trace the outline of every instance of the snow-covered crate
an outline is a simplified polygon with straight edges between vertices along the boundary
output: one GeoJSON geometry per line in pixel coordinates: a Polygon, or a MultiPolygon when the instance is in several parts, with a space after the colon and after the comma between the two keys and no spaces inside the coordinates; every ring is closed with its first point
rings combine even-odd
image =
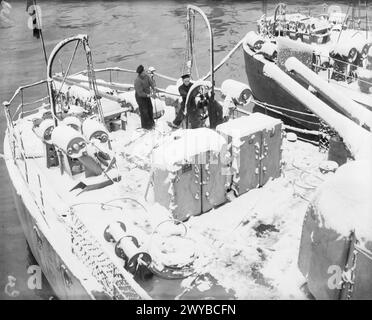
{"type": "Polygon", "coordinates": [[[232,188],[239,194],[241,194],[255,188],[262,186],[271,178],[273,179],[279,177],[281,173],[281,156],[282,134],[282,122],[278,119],[259,113],[253,113],[252,115],[241,117],[220,125],[215,129],[228,141],[227,150],[231,153],[230,164],[230,172],[231,176],[230,183],[232,188]]]}
{"type": "Polygon", "coordinates": [[[198,215],[211,209],[225,202],[226,200],[225,186],[226,178],[223,163],[221,160],[222,151],[226,149],[226,142],[224,138],[214,131],[206,128],[177,130],[161,145],[154,151],[152,164],[153,168],[154,195],[155,201],[162,205],[170,210],[176,219],[183,221],[194,215],[198,215]]]}

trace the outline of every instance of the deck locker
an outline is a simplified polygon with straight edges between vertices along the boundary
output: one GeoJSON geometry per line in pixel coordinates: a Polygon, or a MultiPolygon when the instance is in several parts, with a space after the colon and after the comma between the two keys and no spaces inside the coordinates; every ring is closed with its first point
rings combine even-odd
{"type": "Polygon", "coordinates": [[[199,169],[197,165],[191,164],[184,164],[178,171],[171,171],[164,169],[156,168],[154,171],[153,182],[154,180],[154,193],[155,201],[172,211],[174,218],[183,221],[189,216],[199,214],[201,213],[200,184],[200,179],[198,175],[199,169]]]}
{"type": "Polygon", "coordinates": [[[282,142],[282,125],[281,121],[273,118],[272,127],[263,130],[262,133],[261,156],[260,175],[260,186],[263,186],[269,179],[273,179],[278,178],[281,174],[281,164],[282,142]]]}
{"type": "Polygon", "coordinates": [[[155,150],[152,163],[153,171],[154,197],[156,202],[169,209],[175,218],[182,221],[193,215],[198,215],[211,209],[225,202],[226,200],[224,166],[220,158],[221,151],[225,148],[226,142],[224,138],[214,131],[206,128],[193,129],[179,130],[173,133],[170,138],[155,150]]]}
{"type": "Polygon", "coordinates": [[[226,178],[224,170],[224,165],[221,159],[221,153],[217,153],[209,150],[206,154],[206,163],[199,167],[201,173],[200,177],[201,185],[201,211],[206,212],[215,207],[225,202],[226,198],[226,190],[225,186],[226,182],[226,178]]]}
{"type": "Polygon", "coordinates": [[[282,122],[278,119],[259,113],[253,113],[252,115],[241,117],[220,125],[216,129],[227,141],[227,148],[231,155],[230,162],[230,184],[237,194],[241,194],[258,187],[262,186],[271,178],[275,178],[280,177],[282,133],[282,122]]]}

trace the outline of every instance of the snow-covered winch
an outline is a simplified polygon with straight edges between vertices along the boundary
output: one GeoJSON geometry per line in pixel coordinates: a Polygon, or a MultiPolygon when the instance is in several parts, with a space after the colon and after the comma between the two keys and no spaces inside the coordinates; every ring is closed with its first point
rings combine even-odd
{"type": "Polygon", "coordinates": [[[62,124],[69,126],[76,130],[80,132],[81,130],[82,125],[81,121],[78,117],[74,116],[68,116],[63,119],[62,124]]]}
{"type": "Polygon", "coordinates": [[[255,32],[253,31],[251,31],[247,33],[245,37],[245,41],[251,49],[256,50],[260,50],[265,41],[262,37],[255,32]]]}
{"type": "Polygon", "coordinates": [[[107,130],[104,125],[100,122],[94,119],[87,119],[83,122],[82,127],[82,129],[83,133],[87,140],[97,139],[98,140],[103,143],[107,142],[108,140],[108,134],[107,130]]]}
{"type": "Polygon", "coordinates": [[[42,140],[45,146],[44,151],[45,156],[46,160],[46,164],[47,168],[54,167],[58,166],[59,164],[58,156],[55,147],[52,143],[52,133],[54,129],[54,122],[52,118],[47,118],[42,120],[38,125],[34,125],[41,119],[35,119],[33,130],[38,138],[42,140]]]}
{"type": "Polygon", "coordinates": [[[140,270],[138,269],[143,267],[147,268],[151,265],[152,260],[151,256],[146,252],[142,250],[136,237],[130,235],[126,235],[120,239],[117,243],[115,247],[115,252],[117,256],[123,259],[125,263],[124,267],[133,274],[140,270]]]}
{"type": "Polygon", "coordinates": [[[277,57],[277,45],[271,42],[268,41],[264,43],[263,44],[259,52],[260,53],[262,53],[265,57],[267,59],[271,61],[275,61],[277,57]]]}
{"type": "Polygon", "coordinates": [[[127,270],[133,274],[137,273],[142,268],[148,268],[152,262],[152,258],[148,253],[141,249],[140,245],[137,238],[127,233],[125,224],[121,222],[114,222],[107,226],[104,232],[104,237],[107,241],[115,243],[115,252],[118,257],[124,260],[124,266],[127,270]]]}
{"type": "Polygon", "coordinates": [[[54,123],[53,119],[49,118],[45,119],[43,119],[39,124],[38,126],[34,126],[34,130],[35,132],[38,136],[40,138],[46,142],[50,143],[52,136],[52,132],[54,128],[54,123]]]}
{"type": "Polygon", "coordinates": [[[86,176],[95,175],[99,175],[102,171],[100,167],[94,161],[92,162],[90,157],[87,152],[87,143],[81,133],[69,126],[60,124],[52,131],[52,143],[56,146],[59,151],[59,153],[61,172],[66,172],[70,175],[73,176],[84,171],[85,169],[86,176]]]}
{"type": "Polygon", "coordinates": [[[51,138],[52,142],[56,146],[61,150],[67,155],[72,158],[78,158],[82,156],[86,153],[86,142],[84,138],[80,133],[69,126],[60,124],[53,130],[51,138]]]}
{"type": "Polygon", "coordinates": [[[252,95],[251,90],[248,85],[238,81],[231,79],[227,79],[221,84],[221,88],[222,92],[225,96],[228,96],[235,100],[239,103],[245,104],[249,101],[248,100],[252,95]]]}
{"type": "Polygon", "coordinates": [[[110,224],[105,228],[104,233],[104,237],[106,241],[116,243],[124,236],[126,235],[126,227],[124,223],[120,221],[117,221],[110,224]]]}

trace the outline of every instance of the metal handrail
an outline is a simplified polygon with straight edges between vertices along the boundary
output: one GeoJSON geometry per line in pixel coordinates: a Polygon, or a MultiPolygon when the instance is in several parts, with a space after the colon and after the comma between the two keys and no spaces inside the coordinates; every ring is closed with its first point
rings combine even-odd
{"type": "MultiPolygon", "coordinates": [[[[17,88],[9,101],[4,101],[3,106],[9,108],[17,97],[20,95],[23,90],[34,87],[40,85],[49,83],[47,79],[43,79],[32,83],[21,86],[17,88]]],[[[129,69],[116,67],[107,67],[109,68],[93,69],[97,73],[117,71],[120,72],[133,73],[137,71],[129,69]]],[[[16,114],[22,106],[32,105],[50,98],[48,97],[42,97],[42,98],[29,102],[24,103],[24,102],[21,103],[14,114],[16,114]]],[[[177,83],[178,79],[171,77],[165,75],[157,72],[154,72],[155,75],[166,80],[177,83]]],[[[85,74],[89,71],[84,70],[78,72],[69,76],[72,77],[81,74],[85,74]]],[[[169,91],[169,93],[165,90],[159,89],[160,92],[167,93],[172,95],[169,91]]],[[[12,116],[11,118],[13,121],[14,119],[12,116]]],[[[54,80],[53,76],[51,80],[54,80]]],[[[178,96],[180,96],[176,94],[172,94],[178,96]]]]}
{"type": "Polygon", "coordinates": [[[332,60],[331,59],[338,62],[358,68],[366,69],[365,67],[361,66],[345,61],[335,58],[333,58],[329,56],[324,55],[315,53],[315,55],[321,57],[328,58],[328,60],[332,60]]]}
{"type": "MultiPolygon", "coordinates": [[[[118,72],[131,73],[135,74],[137,73],[135,70],[117,67],[108,67],[106,68],[94,69],[96,73],[109,72],[115,71],[118,72]]],[[[176,82],[178,81],[178,79],[171,77],[165,75],[157,72],[154,72],[155,75],[159,77],[169,81],[176,82]]],[[[82,74],[86,74],[87,72],[87,70],[83,70],[71,75],[70,77],[72,76],[76,76],[82,74]]]]}
{"type": "MultiPolygon", "coordinates": [[[[345,76],[347,78],[349,78],[357,80],[364,83],[368,84],[372,86],[372,82],[370,81],[364,80],[351,75],[347,75],[344,73],[340,72],[336,70],[332,70],[332,72],[337,74],[345,76]]],[[[312,64],[313,67],[323,70],[329,70],[330,68],[319,66],[315,64],[312,64]]],[[[329,75],[328,77],[328,81],[330,79],[329,75]]]]}
{"type": "Polygon", "coordinates": [[[47,82],[46,78],[45,80],[41,80],[33,83],[18,87],[12,97],[9,101],[5,101],[3,104],[6,102],[9,104],[11,104],[16,97],[22,90],[35,86],[45,83],[47,83],[47,82]]]}
{"type": "MultiPolygon", "coordinates": [[[[372,86],[372,81],[365,80],[358,77],[352,75],[348,75],[345,73],[340,72],[336,70],[332,69],[332,73],[333,73],[344,76],[345,78],[352,79],[356,80],[361,82],[372,86]]],[[[316,69],[325,71],[326,70],[330,70],[331,68],[324,67],[315,63],[312,63],[312,66],[316,69]]],[[[328,80],[332,79],[330,77],[329,71],[327,75],[328,80]]],[[[367,68],[357,66],[360,68],[364,70],[368,70],[367,68]]],[[[351,65],[353,64],[347,63],[345,63],[351,65]]],[[[343,61],[337,60],[341,62],[343,61]]]]}
{"type": "MultiPolygon", "coordinates": [[[[48,80],[42,80],[35,82],[18,87],[9,101],[4,101],[3,104],[7,118],[9,117],[9,121],[8,125],[12,125],[13,126],[14,117],[18,112],[21,108],[22,110],[24,106],[32,105],[37,103],[49,99],[49,97],[43,97],[39,99],[30,102],[26,102],[26,104],[23,100],[23,91],[26,89],[39,86],[39,85],[46,84],[48,80]],[[14,101],[18,96],[20,96],[22,100],[13,114],[12,116],[10,112],[11,105],[12,105],[14,101]]],[[[24,113],[23,109],[22,111],[22,115],[24,113]]],[[[27,112],[28,112],[32,110],[28,110],[27,112]]],[[[40,107],[35,108],[36,109],[40,107]]]]}

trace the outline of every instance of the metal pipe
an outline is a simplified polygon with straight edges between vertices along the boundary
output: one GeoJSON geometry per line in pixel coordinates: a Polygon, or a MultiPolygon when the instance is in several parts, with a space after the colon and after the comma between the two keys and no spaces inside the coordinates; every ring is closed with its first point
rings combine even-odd
{"type": "MultiPolygon", "coordinates": [[[[243,43],[245,38],[242,38],[234,47],[220,62],[214,69],[214,72],[218,71],[226,62],[240,47],[243,43]]],[[[210,71],[201,79],[204,80],[205,80],[209,78],[211,74],[210,71]]]]}
{"type": "Polygon", "coordinates": [[[16,90],[13,95],[9,101],[6,102],[10,104],[11,104],[15,98],[19,93],[22,89],[24,89],[35,86],[45,83],[47,83],[47,80],[42,80],[40,81],[23,86],[21,86],[18,88],[16,90]]]}
{"type": "Polygon", "coordinates": [[[88,35],[80,34],[75,36],[68,38],[58,43],[54,48],[49,57],[47,67],[47,73],[48,91],[50,99],[50,104],[56,127],[58,123],[56,112],[56,105],[53,93],[53,83],[52,66],[55,58],[57,54],[63,47],[69,43],[74,42],[82,42],[86,55],[88,67],[87,73],[91,76],[89,77],[90,83],[90,88],[94,93],[97,105],[97,109],[100,121],[104,123],[102,107],[99,101],[95,81],[94,70],[92,66],[92,62],[91,51],[88,42],[88,35]]]}
{"type": "Polygon", "coordinates": [[[56,112],[56,105],[53,93],[53,85],[52,66],[55,58],[58,52],[66,45],[71,42],[80,41],[87,38],[87,36],[85,35],[79,35],[65,39],[57,44],[52,51],[49,57],[47,65],[47,78],[48,90],[50,102],[51,109],[55,123],[55,127],[56,125],[57,127],[58,123],[56,112]]]}
{"type": "Polygon", "coordinates": [[[273,63],[266,63],[263,68],[264,74],[271,78],[288,93],[297,99],[314,113],[335,129],[344,140],[349,149],[356,158],[372,159],[372,134],[368,131],[362,128],[346,117],[334,110],[303,87],[277,66],[273,63]]]}
{"type": "Polygon", "coordinates": [[[212,85],[211,94],[212,99],[214,99],[214,87],[215,83],[214,70],[214,41],[212,29],[211,27],[208,19],[204,12],[198,7],[193,5],[188,5],[187,8],[188,16],[190,12],[194,11],[199,13],[204,20],[207,26],[209,32],[210,40],[210,72],[212,85]]]}
{"type": "MultiPolygon", "coordinates": [[[[134,88],[134,85],[130,84],[126,84],[107,82],[98,82],[97,85],[101,87],[105,87],[113,90],[128,91],[134,88]]],[[[85,83],[89,83],[89,80],[87,79],[79,79],[68,77],[67,76],[66,80],[75,81],[73,82],[82,84],[85,83]]],[[[54,79],[56,79],[60,80],[62,78],[58,76],[55,76],[54,79]]]]}
{"type": "MultiPolygon", "coordinates": [[[[69,78],[65,80],[65,84],[66,83],[70,85],[74,85],[83,89],[88,90],[90,89],[89,85],[87,85],[83,83],[80,82],[82,81],[75,79],[71,79],[69,78]]],[[[112,101],[122,104],[125,100],[106,93],[98,90],[97,92],[100,96],[112,101]]],[[[63,80],[62,78],[58,76],[54,76],[53,79],[58,81],[62,81],[63,80]]]]}
{"type": "Polygon", "coordinates": [[[341,112],[360,126],[368,127],[370,132],[372,128],[372,112],[351,99],[339,89],[335,89],[332,85],[320,77],[314,72],[308,68],[295,57],[289,57],[285,63],[287,70],[294,72],[303,80],[314,88],[331,103],[341,112]]]}

